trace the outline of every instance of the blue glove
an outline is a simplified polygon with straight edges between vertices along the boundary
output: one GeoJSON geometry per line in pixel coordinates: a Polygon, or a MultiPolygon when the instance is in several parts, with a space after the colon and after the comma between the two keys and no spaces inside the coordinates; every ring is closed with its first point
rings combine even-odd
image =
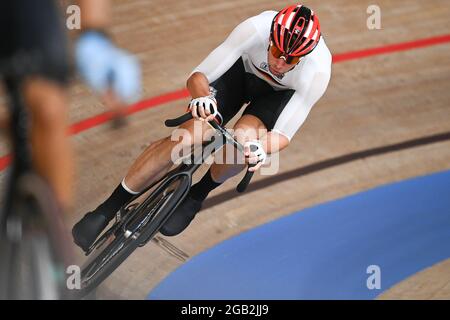
{"type": "Polygon", "coordinates": [[[140,66],[136,58],[124,51],[116,47],[107,36],[98,31],[88,31],[80,35],[75,46],[75,56],[77,67],[81,75],[89,85],[97,92],[102,93],[110,89],[125,103],[131,103],[139,99],[141,88],[141,73],[140,66]]]}

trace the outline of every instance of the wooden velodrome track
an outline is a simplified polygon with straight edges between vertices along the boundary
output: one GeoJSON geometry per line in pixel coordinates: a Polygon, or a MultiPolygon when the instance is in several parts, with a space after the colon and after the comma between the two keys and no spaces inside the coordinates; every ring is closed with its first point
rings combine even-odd
{"type": "MultiPolygon", "coordinates": [[[[280,175],[322,161],[362,151],[450,132],[450,92],[447,87],[450,80],[450,47],[448,43],[341,62],[333,65],[332,81],[326,94],[313,109],[306,122],[281,157],[280,175]]],[[[429,143],[419,143],[396,151],[379,153],[289,177],[227,201],[220,196],[213,198],[186,232],[174,238],[159,238],[158,246],[152,244],[138,250],[107,280],[98,292],[98,298],[141,299],[167,275],[187,259],[234,235],[297,210],[384,184],[444,170],[450,168],[450,139],[446,138],[429,143]],[[177,255],[166,250],[169,245],[175,246],[177,255]]],[[[182,89],[189,73],[242,20],[265,10],[282,8],[289,1],[247,0],[198,0],[194,1],[164,0],[118,0],[114,2],[112,33],[119,44],[137,54],[143,66],[144,99],[182,89]]],[[[163,120],[183,113],[188,98],[147,109],[129,117],[129,126],[114,132],[109,125],[98,126],[72,136],[78,168],[76,189],[77,199],[75,211],[67,220],[71,227],[86,211],[96,207],[120,181],[130,164],[149,143],[170,134],[170,130],[164,127],[163,120]]],[[[417,0],[377,0],[382,12],[382,29],[370,31],[366,26],[367,8],[374,1],[360,0],[340,0],[336,1],[303,1],[318,13],[327,44],[334,55],[360,50],[450,34],[450,3],[446,0],[421,1],[417,0]]],[[[450,266],[448,261],[416,275],[385,293],[381,298],[450,298],[450,266]]],[[[70,122],[74,123],[101,113],[106,109],[80,82],[71,86],[70,122]]],[[[219,195],[235,187],[238,177],[228,182],[211,195],[219,195]]],[[[270,177],[257,175],[253,182],[261,182],[270,177]]],[[[7,153],[2,145],[2,155],[7,153]]]]}

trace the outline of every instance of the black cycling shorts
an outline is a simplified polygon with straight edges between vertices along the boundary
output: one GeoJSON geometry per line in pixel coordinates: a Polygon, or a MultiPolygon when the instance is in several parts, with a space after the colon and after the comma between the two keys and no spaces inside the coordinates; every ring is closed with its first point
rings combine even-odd
{"type": "Polygon", "coordinates": [[[70,67],[66,31],[62,19],[63,13],[53,0],[0,0],[0,76],[7,79],[11,77],[18,79],[31,75],[37,75],[65,84],[68,79],[70,67]]]}
{"type": "Polygon", "coordinates": [[[280,114],[291,98],[295,91],[291,89],[278,91],[274,90],[268,83],[254,75],[246,72],[244,66],[242,58],[240,58],[229,70],[218,79],[209,85],[214,89],[216,99],[218,104],[218,109],[222,116],[224,125],[230,121],[240,110],[244,104],[250,103],[246,108],[243,114],[250,114],[261,120],[268,131],[272,130],[280,114]]]}

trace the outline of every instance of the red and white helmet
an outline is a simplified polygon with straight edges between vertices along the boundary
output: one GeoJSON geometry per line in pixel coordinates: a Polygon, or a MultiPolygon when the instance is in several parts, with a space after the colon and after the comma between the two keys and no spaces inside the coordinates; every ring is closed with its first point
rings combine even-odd
{"type": "Polygon", "coordinates": [[[278,13],[273,20],[271,31],[271,39],[278,49],[285,54],[291,56],[303,56],[312,52],[319,42],[321,36],[319,20],[312,10],[302,5],[292,5],[285,8],[278,13]]]}

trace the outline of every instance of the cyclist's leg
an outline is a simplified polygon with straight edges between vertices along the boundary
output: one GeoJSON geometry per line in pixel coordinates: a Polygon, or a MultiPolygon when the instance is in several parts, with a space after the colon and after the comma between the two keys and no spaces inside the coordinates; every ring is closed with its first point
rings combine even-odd
{"type": "Polygon", "coordinates": [[[198,146],[208,138],[207,132],[211,132],[210,127],[203,122],[193,119],[181,125],[179,129],[169,136],[152,143],[138,157],[129,169],[123,181],[126,186],[131,190],[138,192],[158,179],[166,174],[173,164],[181,155],[174,151],[182,148],[190,150],[191,145],[198,146]]]}

